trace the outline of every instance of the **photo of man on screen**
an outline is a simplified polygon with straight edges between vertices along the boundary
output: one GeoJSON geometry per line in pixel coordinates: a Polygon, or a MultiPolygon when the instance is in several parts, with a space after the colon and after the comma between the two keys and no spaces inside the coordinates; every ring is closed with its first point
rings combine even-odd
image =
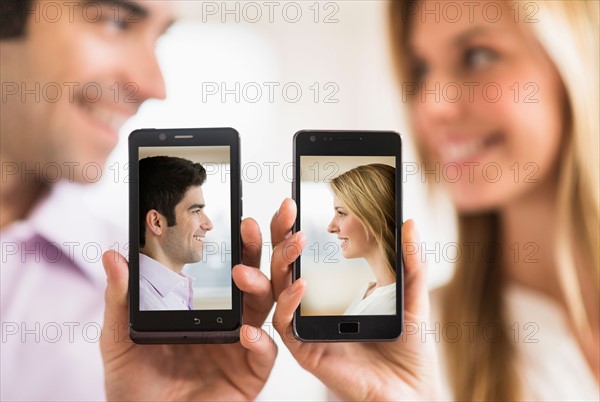
{"type": "Polygon", "coordinates": [[[139,160],[140,228],[140,258],[139,262],[140,282],[140,310],[193,310],[193,293],[192,286],[193,278],[182,272],[185,265],[201,261],[203,257],[204,240],[206,233],[213,228],[212,222],[204,212],[205,203],[202,188],[207,176],[206,172],[202,165],[182,158],[165,156],[153,156],[139,160]]]}

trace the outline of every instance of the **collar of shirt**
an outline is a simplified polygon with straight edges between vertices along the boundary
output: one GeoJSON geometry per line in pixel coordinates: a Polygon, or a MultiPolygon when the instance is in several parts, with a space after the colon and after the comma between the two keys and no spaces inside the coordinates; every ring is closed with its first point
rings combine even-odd
{"type": "Polygon", "coordinates": [[[53,185],[48,193],[37,205],[25,220],[16,222],[3,230],[2,237],[9,237],[19,242],[25,242],[39,235],[47,241],[57,247],[65,255],[93,282],[101,286],[105,286],[106,278],[102,264],[102,254],[109,249],[115,249],[122,253],[128,249],[124,233],[120,232],[118,228],[94,214],[87,206],[84,201],[84,193],[89,185],[85,185],[67,182],[60,182],[53,185]]]}
{"type": "Polygon", "coordinates": [[[146,255],[140,253],[139,258],[139,265],[140,275],[145,279],[164,297],[181,284],[182,280],[186,280],[186,285],[191,285],[194,279],[182,272],[178,274],[173,271],[159,262],[146,255]]]}

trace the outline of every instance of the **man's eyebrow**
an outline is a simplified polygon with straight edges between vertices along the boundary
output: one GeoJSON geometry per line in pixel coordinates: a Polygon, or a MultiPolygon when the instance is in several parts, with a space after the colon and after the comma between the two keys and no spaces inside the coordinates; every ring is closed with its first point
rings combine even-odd
{"type": "Polygon", "coordinates": [[[205,204],[201,204],[195,203],[196,204],[192,204],[188,209],[188,210],[197,209],[203,209],[205,206],[205,204]]]}
{"type": "Polygon", "coordinates": [[[145,7],[138,2],[126,0],[87,0],[87,3],[95,3],[99,5],[106,5],[110,7],[116,8],[119,10],[124,9],[122,10],[128,13],[123,17],[129,20],[134,20],[138,18],[142,20],[146,19],[150,16],[150,11],[145,7]]]}

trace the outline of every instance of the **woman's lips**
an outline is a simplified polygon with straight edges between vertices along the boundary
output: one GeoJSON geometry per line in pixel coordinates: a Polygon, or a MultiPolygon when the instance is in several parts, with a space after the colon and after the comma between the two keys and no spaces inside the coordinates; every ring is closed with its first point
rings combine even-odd
{"type": "Polygon", "coordinates": [[[438,151],[440,158],[443,163],[462,163],[470,161],[473,161],[478,158],[485,152],[504,141],[504,135],[500,132],[496,132],[484,137],[475,137],[467,139],[450,139],[446,141],[442,141],[438,151]]]}

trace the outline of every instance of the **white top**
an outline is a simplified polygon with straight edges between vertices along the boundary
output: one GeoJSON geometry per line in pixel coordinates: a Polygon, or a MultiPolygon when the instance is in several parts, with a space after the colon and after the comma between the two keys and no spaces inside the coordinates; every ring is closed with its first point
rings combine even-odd
{"type": "MultiPolygon", "coordinates": [[[[567,322],[566,314],[560,305],[549,297],[541,293],[519,285],[510,285],[505,292],[506,313],[512,329],[506,336],[510,336],[515,342],[518,360],[517,365],[524,392],[523,400],[550,401],[564,400],[581,401],[600,401],[600,388],[567,322]]],[[[439,292],[431,292],[432,323],[441,322],[440,313],[443,300],[439,292]]],[[[447,382],[447,375],[442,375],[442,395],[445,400],[452,400],[452,393],[447,382]]],[[[443,342],[437,342],[439,351],[438,355],[442,364],[442,373],[444,373],[442,348],[443,342]]]]}
{"type": "Polygon", "coordinates": [[[396,314],[396,283],[376,288],[373,291],[370,295],[364,298],[364,296],[370,286],[374,285],[374,282],[369,282],[359,289],[357,295],[344,313],[344,315],[392,315],[396,314]]]}
{"type": "Polygon", "coordinates": [[[182,272],[177,273],[150,257],[140,253],[139,256],[139,282],[140,310],[193,310],[193,292],[192,285],[193,279],[182,272]]]}

